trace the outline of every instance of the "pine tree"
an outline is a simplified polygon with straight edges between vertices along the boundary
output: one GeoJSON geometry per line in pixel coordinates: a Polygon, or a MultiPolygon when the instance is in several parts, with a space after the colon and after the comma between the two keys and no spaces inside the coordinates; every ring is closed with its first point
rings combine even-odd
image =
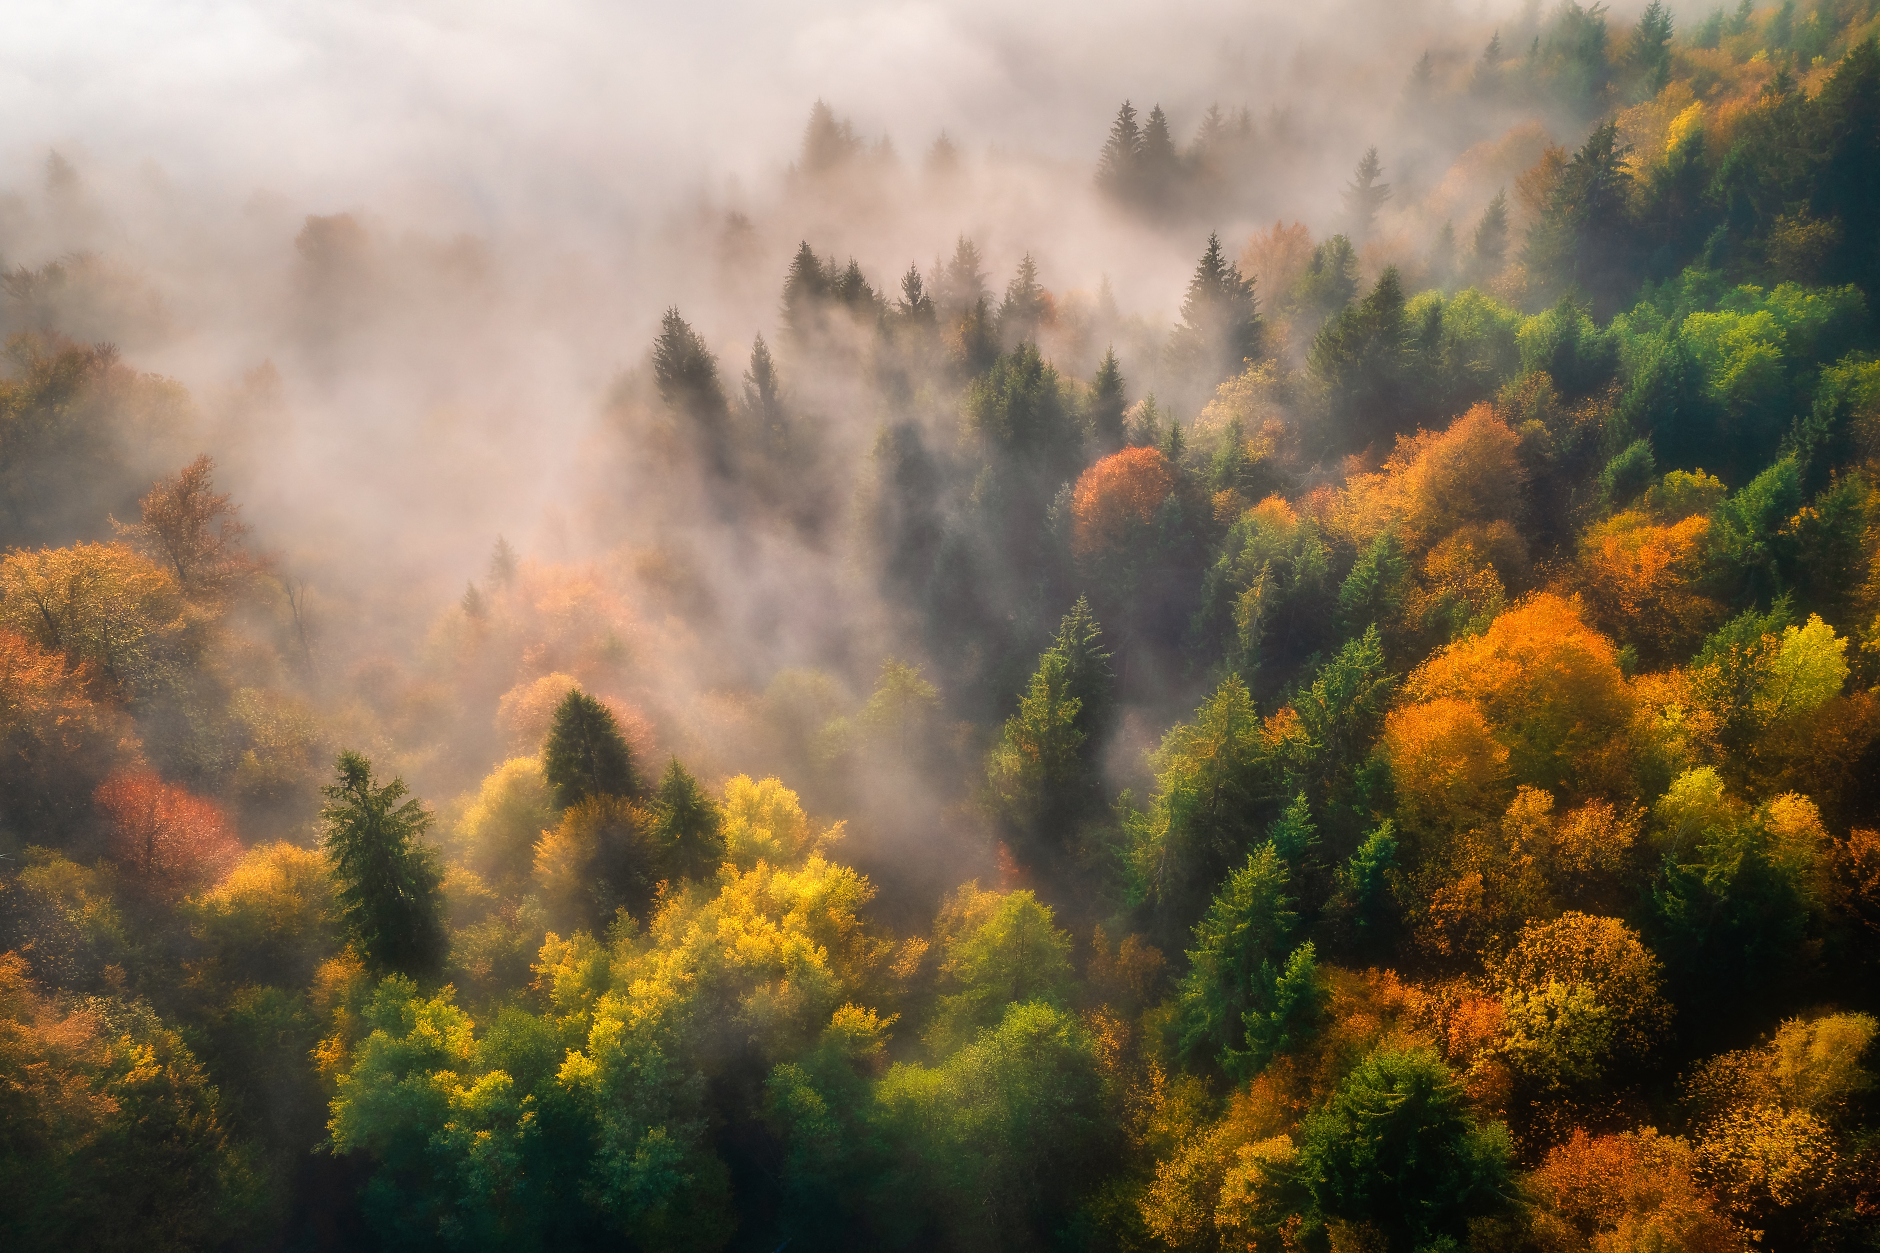
{"type": "Polygon", "coordinates": [[[591,796],[608,795],[631,798],[643,792],[633,764],[631,751],[611,711],[599,701],[576,688],[571,689],[556,708],[543,751],[544,776],[558,807],[566,809],[591,796]]]}
{"type": "Polygon", "coordinates": [[[1171,346],[1179,360],[1209,386],[1239,371],[1243,362],[1258,356],[1260,329],[1253,281],[1242,276],[1236,264],[1225,257],[1217,233],[1211,233],[1207,246],[1188,287],[1181,310],[1182,323],[1171,346]]]}
{"type": "Polygon", "coordinates": [[[374,971],[427,979],[438,973],[449,945],[443,922],[444,901],[440,874],[432,850],[421,841],[433,818],[415,798],[404,800],[409,790],[400,777],[383,787],[375,786],[368,759],[348,749],[336,758],[336,782],[321,789],[328,802],[320,812],[325,828],[324,844],[338,887],[336,899],[344,925],[361,956],[374,971]]]}
{"type": "Polygon", "coordinates": [[[673,872],[685,878],[698,879],[712,874],[723,861],[725,848],[719,807],[675,757],[671,760],[654,793],[655,837],[662,850],[665,863],[673,872]]]}
{"type": "Polygon", "coordinates": [[[948,178],[958,173],[960,166],[958,147],[943,129],[929,149],[924,162],[926,173],[937,178],[948,178]]]}
{"type": "Polygon", "coordinates": [[[931,324],[934,319],[934,307],[932,299],[926,293],[923,280],[916,266],[911,263],[901,281],[901,296],[897,303],[898,312],[907,322],[924,325],[931,324]]]}
{"type": "Polygon", "coordinates": [[[1292,304],[1301,312],[1320,321],[1335,315],[1347,307],[1357,292],[1358,271],[1356,254],[1349,237],[1337,234],[1315,246],[1306,268],[1294,285],[1292,293],[1292,304]]]}
{"type": "Polygon", "coordinates": [[[1351,227],[1351,235],[1358,240],[1366,239],[1374,229],[1378,211],[1391,195],[1390,184],[1377,181],[1383,170],[1377,149],[1373,146],[1367,150],[1356,167],[1353,179],[1344,192],[1343,197],[1351,227]]]}
{"type": "Polygon", "coordinates": [[[1473,72],[1470,85],[1470,92],[1480,98],[1491,98],[1499,93],[1501,65],[1504,56],[1498,30],[1493,33],[1473,72]]]}
{"type": "Polygon", "coordinates": [[[1405,419],[1406,316],[1402,282],[1395,267],[1387,267],[1368,297],[1331,319],[1315,338],[1307,358],[1312,372],[1328,386],[1333,414],[1350,433],[1353,447],[1389,447],[1385,441],[1398,432],[1405,419]]]}
{"type": "Polygon", "coordinates": [[[1126,438],[1124,426],[1126,405],[1125,382],[1112,346],[1107,351],[1092,382],[1089,397],[1088,419],[1098,452],[1104,455],[1116,451],[1124,445],[1126,438]]]}
{"type": "Polygon", "coordinates": [[[862,150],[862,143],[847,120],[838,120],[829,105],[819,99],[813,105],[804,135],[800,169],[811,175],[827,174],[846,164],[862,150]]]}
{"type": "Polygon", "coordinates": [[[1101,153],[1096,177],[1100,188],[1119,200],[1134,200],[1142,184],[1143,137],[1136,120],[1136,109],[1126,100],[1120,108],[1101,153]]]}

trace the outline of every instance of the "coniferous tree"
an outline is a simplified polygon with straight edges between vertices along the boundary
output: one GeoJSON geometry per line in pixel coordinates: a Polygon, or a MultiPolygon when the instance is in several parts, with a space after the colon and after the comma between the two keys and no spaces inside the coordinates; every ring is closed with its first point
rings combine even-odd
{"type": "Polygon", "coordinates": [[[1119,450],[1126,442],[1125,415],[1127,406],[1124,379],[1112,346],[1107,350],[1090,385],[1088,422],[1099,453],[1106,454],[1119,450]]]}
{"type": "Polygon", "coordinates": [[[1381,446],[1400,429],[1405,419],[1406,387],[1405,368],[1407,329],[1402,281],[1395,267],[1387,267],[1370,295],[1329,321],[1314,340],[1309,355],[1310,368],[1329,388],[1333,413],[1350,432],[1353,446],[1381,446]]]}
{"type": "Polygon", "coordinates": [[[982,257],[973,241],[962,235],[957,238],[955,251],[951,261],[936,271],[941,279],[940,300],[950,318],[956,318],[974,308],[987,294],[982,257]]]}
{"type": "Polygon", "coordinates": [[[746,416],[761,434],[765,443],[775,451],[788,441],[787,420],[782,398],[780,381],[773,357],[761,334],[754,338],[749,366],[743,377],[743,402],[746,416]]]}
{"type": "Polygon", "coordinates": [[[1212,233],[1188,287],[1181,310],[1181,324],[1170,347],[1179,361],[1197,374],[1197,380],[1211,388],[1223,378],[1239,372],[1244,361],[1259,355],[1260,327],[1253,281],[1244,277],[1235,263],[1225,257],[1217,233],[1212,233]]]}
{"type": "Polygon", "coordinates": [[[1100,188],[1119,200],[1132,200],[1140,188],[1144,138],[1136,119],[1136,109],[1126,100],[1120,108],[1101,153],[1096,177],[1100,188]]]}
{"type": "Polygon", "coordinates": [[[1342,194],[1350,224],[1352,237],[1361,241],[1368,237],[1374,228],[1378,212],[1391,195],[1391,184],[1378,181],[1383,169],[1377,150],[1375,145],[1367,150],[1356,167],[1353,179],[1342,194]]]}
{"type": "Polygon", "coordinates": [[[1009,347],[1025,342],[1035,342],[1038,330],[1049,309],[1049,298],[1037,280],[1037,266],[1031,253],[1027,252],[1022,259],[1015,275],[1008,285],[998,312],[1001,341],[1009,347]]]}
{"type": "Polygon", "coordinates": [[[440,873],[431,849],[421,841],[433,818],[416,798],[406,799],[409,790],[400,777],[383,786],[375,786],[368,759],[348,749],[336,758],[336,782],[321,789],[328,802],[320,812],[325,827],[324,844],[338,887],[335,899],[344,925],[362,957],[374,970],[421,978],[435,976],[449,946],[443,923],[444,900],[440,873]]]}
{"type": "Polygon", "coordinates": [[[1430,249],[1428,262],[1431,281],[1440,289],[1447,290],[1452,284],[1456,269],[1457,255],[1456,233],[1452,222],[1446,219],[1430,249]]]}
{"type": "Polygon", "coordinates": [[[827,268],[808,243],[803,240],[792,260],[783,289],[781,314],[786,336],[799,348],[808,345],[827,327],[826,305],[829,299],[831,285],[827,268]]]}
{"type": "Polygon", "coordinates": [[[1635,27],[1631,48],[1631,56],[1641,75],[1637,91],[1638,97],[1643,100],[1655,98],[1669,81],[1671,70],[1671,55],[1670,44],[1674,29],[1672,13],[1658,0],[1651,0],[1635,27]]]}
{"type": "Polygon", "coordinates": [[[1492,35],[1473,71],[1470,84],[1470,92],[1480,98],[1491,98],[1499,94],[1501,66],[1503,52],[1498,29],[1492,35]]]}
{"type": "Polygon", "coordinates": [[[559,808],[566,809],[592,796],[609,795],[630,798],[640,795],[643,789],[633,763],[630,748],[611,711],[599,701],[577,688],[570,690],[557,707],[543,750],[543,775],[559,808]]]}
{"type": "Polygon", "coordinates": [[[916,266],[911,264],[901,280],[901,295],[897,303],[897,309],[903,319],[911,324],[926,326],[933,324],[935,313],[933,300],[926,292],[922,277],[916,266]]]}
{"type": "Polygon", "coordinates": [[[508,587],[514,582],[519,566],[519,558],[515,548],[500,534],[495,543],[490,560],[489,581],[497,587],[508,587]]]}
{"type": "Polygon", "coordinates": [[[1499,273],[1504,265],[1509,231],[1506,192],[1502,190],[1492,199],[1474,230],[1470,268],[1473,281],[1479,281],[1499,273]]]}
{"type": "Polygon", "coordinates": [[[667,866],[685,878],[703,878],[716,870],[723,860],[725,849],[719,806],[675,757],[671,760],[654,793],[652,803],[655,816],[654,834],[667,866]]]}
{"type": "Polygon", "coordinates": [[[683,319],[676,308],[669,308],[663,317],[661,332],[655,341],[653,358],[656,382],[662,400],[676,414],[688,421],[691,433],[711,469],[721,475],[729,473],[732,453],[728,406],[718,374],[716,360],[698,334],[683,319]]]}
{"type": "Polygon", "coordinates": [[[1179,160],[1166,116],[1158,103],[1153,108],[1143,128],[1139,170],[1140,194],[1146,202],[1161,205],[1169,203],[1178,191],[1176,183],[1180,173],[1179,160]]]}
{"type": "Polygon", "coordinates": [[[1529,230],[1524,260],[1531,275],[1556,293],[1583,292],[1592,298],[1596,314],[1606,316],[1631,284],[1634,264],[1629,199],[1631,176],[1626,164],[1629,148],[1620,141],[1616,122],[1609,121],[1596,128],[1568,165],[1540,217],[1529,230]]]}
{"type": "Polygon", "coordinates": [[[1356,295],[1358,276],[1356,253],[1349,238],[1341,234],[1335,235],[1315,246],[1305,269],[1292,288],[1291,299],[1294,307],[1309,318],[1311,329],[1316,330],[1319,323],[1343,310],[1356,295]]]}
{"type": "Polygon", "coordinates": [[[804,134],[801,161],[802,171],[812,175],[825,175],[845,165],[862,151],[863,145],[846,119],[838,119],[829,105],[820,99],[814,103],[804,134]]]}

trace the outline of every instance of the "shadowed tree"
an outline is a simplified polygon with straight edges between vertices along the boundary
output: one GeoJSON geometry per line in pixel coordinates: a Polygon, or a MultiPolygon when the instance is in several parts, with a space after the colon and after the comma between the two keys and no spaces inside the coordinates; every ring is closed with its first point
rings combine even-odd
{"type": "Polygon", "coordinates": [[[730,474],[732,452],[729,425],[729,409],[718,374],[717,363],[701,337],[685,322],[676,308],[669,308],[663,317],[661,330],[655,341],[653,356],[655,376],[660,396],[671,411],[684,420],[708,467],[721,477],[730,474]]]}
{"type": "Polygon", "coordinates": [[[343,922],[362,958],[374,969],[422,979],[437,974],[449,944],[443,922],[444,896],[433,850],[421,841],[433,818],[398,778],[381,787],[374,784],[369,760],[350,749],[337,755],[336,782],[321,789],[328,802],[322,809],[325,848],[339,886],[335,899],[343,922]]]}
{"type": "Polygon", "coordinates": [[[1374,230],[1378,212],[1391,195],[1391,184],[1378,181],[1383,169],[1377,149],[1369,147],[1355,169],[1353,180],[1341,194],[1351,226],[1350,234],[1361,242],[1374,230]]]}
{"type": "Polygon", "coordinates": [[[662,851],[665,864],[674,872],[686,878],[705,878],[716,870],[723,860],[725,848],[719,807],[675,757],[671,760],[653,795],[654,837],[662,851]]]}
{"type": "Polygon", "coordinates": [[[543,752],[544,775],[559,809],[566,809],[592,796],[609,795],[632,798],[643,793],[632,759],[631,751],[610,709],[578,688],[571,689],[556,708],[543,752]]]}
{"type": "Polygon", "coordinates": [[[1217,234],[1213,233],[1192,277],[1181,310],[1181,322],[1170,345],[1170,354],[1208,388],[1239,371],[1244,361],[1258,356],[1260,332],[1253,281],[1242,275],[1237,265],[1225,257],[1217,234]]]}

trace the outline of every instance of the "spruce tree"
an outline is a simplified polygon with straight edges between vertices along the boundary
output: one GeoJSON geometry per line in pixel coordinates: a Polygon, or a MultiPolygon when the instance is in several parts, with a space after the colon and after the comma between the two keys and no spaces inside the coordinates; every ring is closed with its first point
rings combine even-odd
{"type": "Polygon", "coordinates": [[[1350,222],[1352,236],[1360,241],[1368,237],[1375,226],[1377,214],[1391,194],[1390,184],[1378,181],[1383,169],[1377,150],[1375,146],[1368,148],[1355,169],[1353,180],[1344,191],[1343,198],[1350,222]]]}
{"type": "Polygon", "coordinates": [[[1152,110],[1142,132],[1140,167],[1140,181],[1144,198],[1155,203],[1166,203],[1178,189],[1175,184],[1180,172],[1179,159],[1165,114],[1158,103],[1152,110]]]}
{"type": "Polygon", "coordinates": [[[998,314],[1001,342],[1010,347],[1027,342],[1035,342],[1039,327],[1048,308],[1048,299],[1044,290],[1037,280],[1037,267],[1033,254],[1026,252],[1013,278],[1008,284],[998,314]]]}
{"type": "Polygon", "coordinates": [[[1126,438],[1124,425],[1126,406],[1125,381],[1121,373],[1119,363],[1111,346],[1106,353],[1091,384],[1088,411],[1089,424],[1098,452],[1104,454],[1115,452],[1124,445],[1126,438]]]}
{"type": "Polygon", "coordinates": [[[654,834],[668,869],[682,877],[700,879],[714,872],[723,861],[725,849],[719,806],[675,757],[671,760],[653,795],[654,834]]]}
{"type": "Polygon", "coordinates": [[[1254,285],[1223,252],[1217,233],[1211,233],[1206,250],[1198,263],[1181,307],[1181,324],[1170,347],[1180,362],[1209,387],[1241,370],[1243,362],[1259,355],[1260,328],[1254,285]]]}
{"type": "Polygon", "coordinates": [[[1137,195],[1141,184],[1143,139],[1133,106],[1126,100],[1120,108],[1101,153],[1096,177],[1100,188],[1117,199],[1130,200],[1137,195]]]}
{"type": "Polygon", "coordinates": [[[942,281],[941,300],[950,316],[957,316],[970,310],[987,295],[981,255],[973,241],[962,235],[957,238],[955,254],[940,274],[942,281]]]}
{"type": "Polygon", "coordinates": [[[731,453],[728,404],[718,375],[716,359],[696,332],[687,324],[676,308],[669,308],[663,317],[661,330],[654,344],[653,360],[656,383],[662,400],[676,415],[688,420],[690,431],[709,468],[722,475],[729,472],[731,453]]]}
{"type": "Polygon", "coordinates": [[[338,887],[336,899],[343,924],[363,960],[375,971],[428,979],[438,974],[448,948],[440,873],[432,850],[421,841],[433,818],[416,798],[405,799],[409,790],[400,777],[381,787],[374,784],[369,760],[348,749],[336,757],[336,783],[321,788],[327,802],[320,812],[325,827],[324,844],[338,887]]]}
{"type": "Polygon", "coordinates": [[[826,306],[830,296],[831,281],[827,268],[808,243],[803,240],[793,258],[787,273],[782,295],[781,316],[786,336],[798,347],[808,346],[826,327],[826,306]]]}
{"type": "Polygon", "coordinates": [[[558,807],[567,809],[592,796],[608,795],[632,798],[643,792],[632,761],[631,751],[611,711],[599,701],[576,688],[570,690],[557,707],[543,751],[544,776],[558,807]]]}
{"type": "Polygon", "coordinates": [[[1487,207],[1474,232],[1470,270],[1476,282],[1499,273],[1504,266],[1509,230],[1506,192],[1501,189],[1487,207]]]}
{"type": "Polygon", "coordinates": [[[787,441],[786,417],[782,400],[780,381],[773,357],[761,334],[754,339],[749,366],[743,377],[743,404],[746,417],[763,435],[765,442],[775,449],[787,441]]]}

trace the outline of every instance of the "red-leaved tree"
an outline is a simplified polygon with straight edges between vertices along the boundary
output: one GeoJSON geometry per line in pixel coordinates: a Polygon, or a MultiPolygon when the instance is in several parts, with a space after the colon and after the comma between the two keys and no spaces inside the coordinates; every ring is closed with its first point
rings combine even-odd
{"type": "Polygon", "coordinates": [[[121,867],[154,891],[167,896],[179,896],[219,880],[239,858],[243,848],[229,828],[219,806],[166,783],[150,772],[116,774],[98,787],[94,799],[110,820],[112,854],[121,867]]]}

